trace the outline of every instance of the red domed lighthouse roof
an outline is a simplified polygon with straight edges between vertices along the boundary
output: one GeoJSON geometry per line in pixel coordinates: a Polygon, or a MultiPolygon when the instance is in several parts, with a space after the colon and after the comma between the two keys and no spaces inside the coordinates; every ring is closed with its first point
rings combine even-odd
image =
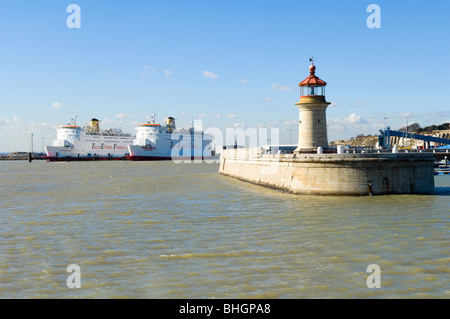
{"type": "Polygon", "coordinates": [[[321,86],[325,86],[328,84],[315,75],[316,66],[312,62],[311,66],[309,67],[310,73],[310,77],[309,75],[306,79],[299,83],[300,88],[301,87],[305,86],[314,87],[321,86]]]}

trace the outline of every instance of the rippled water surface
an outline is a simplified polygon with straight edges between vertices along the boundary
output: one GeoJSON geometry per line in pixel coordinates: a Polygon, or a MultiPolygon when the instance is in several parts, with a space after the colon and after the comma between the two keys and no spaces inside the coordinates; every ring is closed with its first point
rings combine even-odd
{"type": "Polygon", "coordinates": [[[169,162],[87,162],[82,163],[12,162],[0,162],[0,298],[430,298],[450,298],[450,292],[450,207],[450,175],[436,176],[437,194],[432,196],[404,195],[369,197],[319,197],[291,195],[218,175],[218,164],[176,164],[169,162]],[[81,289],[69,289],[66,284],[67,268],[72,263],[81,267],[81,289]],[[381,289],[369,289],[366,284],[367,268],[372,263],[381,267],[381,289]]]}

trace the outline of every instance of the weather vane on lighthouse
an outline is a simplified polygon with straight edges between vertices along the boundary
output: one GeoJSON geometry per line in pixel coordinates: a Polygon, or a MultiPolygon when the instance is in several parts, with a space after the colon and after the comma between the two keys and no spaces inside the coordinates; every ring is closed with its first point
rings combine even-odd
{"type": "Polygon", "coordinates": [[[313,57],[312,57],[308,60],[313,63],[314,61],[313,57]]]}

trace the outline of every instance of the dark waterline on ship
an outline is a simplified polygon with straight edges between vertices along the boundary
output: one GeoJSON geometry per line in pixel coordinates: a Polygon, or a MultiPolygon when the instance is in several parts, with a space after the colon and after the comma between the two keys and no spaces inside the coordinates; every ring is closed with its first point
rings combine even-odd
{"type": "Polygon", "coordinates": [[[126,161],[51,163],[37,161],[32,163],[4,161],[0,163],[0,298],[298,298],[450,298],[450,257],[448,252],[450,221],[450,175],[436,176],[436,195],[404,195],[361,197],[335,197],[297,196],[239,181],[218,174],[218,164],[177,164],[170,162],[130,162],[126,161]],[[372,263],[381,267],[381,289],[369,289],[366,284],[367,268],[372,263]],[[68,289],[66,267],[75,263],[81,267],[81,289],[68,289]]]}

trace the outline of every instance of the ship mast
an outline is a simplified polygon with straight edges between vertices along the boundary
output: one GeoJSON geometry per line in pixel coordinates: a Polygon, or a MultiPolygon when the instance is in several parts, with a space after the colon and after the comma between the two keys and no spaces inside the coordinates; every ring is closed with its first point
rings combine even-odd
{"type": "Polygon", "coordinates": [[[156,116],[157,114],[155,109],[154,108],[152,116],[153,122],[153,124],[156,124],[156,116]]]}
{"type": "Polygon", "coordinates": [[[74,116],[72,120],[72,123],[75,127],[76,124],[77,116],[75,112],[74,115],[74,116]]]}

